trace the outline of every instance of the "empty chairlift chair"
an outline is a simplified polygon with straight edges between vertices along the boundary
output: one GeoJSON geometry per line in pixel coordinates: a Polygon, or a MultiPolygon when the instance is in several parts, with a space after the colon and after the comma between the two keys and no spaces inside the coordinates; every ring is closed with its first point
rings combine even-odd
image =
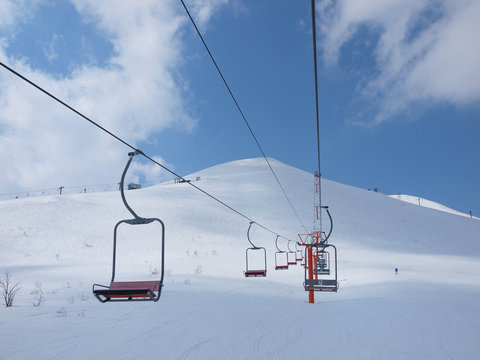
{"type": "Polygon", "coordinates": [[[244,273],[245,277],[265,277],[266,275],[267,264],[266,261],[266,249],[263,247],[258,247],[253,244],[250,239],[250,231],[251,227],[254,222],[250,222],[250,224],[247,233],[247,238],[252,247],[246,249],[246,269],[244,273]],[[261,260],[256,262],[252,267],[252,265],[254,254],[260,254],[261,260]],[[248,263],[250,259],[250,264],[248,263]]]}
{"type": "Polygon", "coordinates": [[[297,265],[296,252],[291,250],[290,247],[290,239],[287,244],[288,251],[287,254],[287,264],[290,265],[297,265]]]}
{"type": "Polygon", "coordinates": [[[156,302],[159,300],[163,284],[164,272],[165,225],[159,218],[142,218],[135,213],[126,201],[124,191],[124,184],[125,176],[134,156],[142,153],[138,150],[129,154],[129,159],[122,175],[120,184],[120,188],[122,200],[127,209],[134,217],[133,219],[122,220],[116,224],[114,229],[113,248],[113,261],[111,282],[109,286],[96,284],[93,285],[93,294],[102,303],[108,302],[127,301],[152,301],[156,302]],[[139,226],[152,223],[157,221],[161,226],[160,251],[161,249],[160,260],[160,271],[157,280],[149,281],[120,281],[115,281],[117,237],[117,232],[119,225],[124,224],[139,226]]]}
{"type": "Polygon", "coordinates": [[[275,270],[287,270],[288,268],[288,255],[286,251],[283,251],[279,249],[278,244],[278,238],[279,236],[277,235],[275,242],[276,247],[278,251],[275,254],[275,270]]]}
{"type": "MultiPolygon", "coordinates": [[[[300,241],[297,242],[296,245],[304,246],[304,250],[300,250],[301,254],[301,266],[306,267],[307,265],[307,252],[308,248],[313,242],[312,234],[298,234],[300,241]]],[[[298,248],[296,246],[297,250],[298,252],[298,248]]]]}
{"type": "Polygon", "coordinates": [[[321,272],[317,271],[315,274],[315,268],[317,264],[313,264],[314,267],[315,279],[309,279],[307,273],[307,269],[310,264],[305,267],[305,278],[304,287],[305,291],[326,291],[335,292],[338,290],[337,271],[337,252],[335,246],[330,244],[324,244],[322,245],[309,245],[314,247],[321,246],[320,253],[324,251],[327,247],[332,249],[334,255],[334,259],[333,266],[329,269],[327,275],[326,271],[321,272]]]}
{"type": "Polygon", "coordinates": [[[295,250],[296,258],[297,263],[298,261],[303,262],[303,254],[300,248],[299,250],[296,242],[295,244],[295,246],[296,252],[295,250]]]}
{"type": "Polygon", "coordinates": [[[330,221],[330,229],[327,235],[319,242],[313,242],[310,244],[305,244],[305,257],[307,261],[305,268],[305,278],[304,287],[305,291],[320,291],[337,292],[338,288],[337,271],[337,251],[335,246],[327,243],[333,229],[333,220],[329,211],[328,206],[321,206],[325,209],[330,221]],[[313,264],[308,263],[309,260],[307,255],[308,248],[311,248],[315,255],[316,255],[317,261],[313,260],[313,264]],[[308,278],[308,267],[312,266],[315,279],[308,278]],[[320,255],[322,255],[326,262],[321,261],[319,264],[320,255]],[[333,255],[333,263],[330,263],[330,256],[333,255]]]}

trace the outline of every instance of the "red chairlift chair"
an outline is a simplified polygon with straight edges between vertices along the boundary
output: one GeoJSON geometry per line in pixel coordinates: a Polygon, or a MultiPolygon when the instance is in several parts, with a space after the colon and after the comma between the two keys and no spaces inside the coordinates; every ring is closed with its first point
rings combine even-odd
{"type": "Polygon", "coordinates": [[[296,252],[291,250],[289,245],[290,243],[290,239],[287,244],[288,251],[287,254],[287,261],[288,265],[296,265],[297,263],[296,256],[296,252]]]}
{"type": "Polygon", "coordinates": [[[250,239],[249,235],[251,227],[254,222],[252,220],[248,229],[247,234],[247,238],[252,247],[246,249],[246,269],[244,272],[245,277],[265,277],[266,275],[267,268],[266,257],[266,249],[263,247],[258,247],[253,244],[250,239]],[[249,268],[249,251],[250,253],[250,257],[252,256],[252,252],[257,252],[259,251],[263,251],[264,257],[264,264],[265,265],[260,268],[258,267],[254,269],[249,268]]]}
{"type": "Polygon", "coordinates": [[[288,268],[288,255],[286,251],[283,251],[279,249],[278,244],[278,238],[279,236],[277,235],[275,243],[277,250],[278,250],[275,254],[275,270],[287,270],[288,268]]]}
{"type": "Polygon", "coordinates": [[[97,284],[93,285],[92,290],[95,297],[102,303],[122,301],[151,301],[158,302],[163,285],[164,271],[165,225],[159,218],[143,218],[138,216],[126,202],[124,191],[124,182],[125,176],[134,156],[142,154],[138,149],[134,152],[129,153],[129,159],[122,175],[120,185],[121,196],[124,204],[129,211],[134,217],[133,219],[123,220],[117,223],[114,229],[113,254],[112,278],[109,286],[97,284]],[[142,225],[147,224],[157,222],[162,226],[161,247],[161,257],[160,276],[159,280],[151,281],[123,281],[121,282],[115,281],[116,257],[117,233],[119,225],[123,223],[131,225],[142,225]]]}

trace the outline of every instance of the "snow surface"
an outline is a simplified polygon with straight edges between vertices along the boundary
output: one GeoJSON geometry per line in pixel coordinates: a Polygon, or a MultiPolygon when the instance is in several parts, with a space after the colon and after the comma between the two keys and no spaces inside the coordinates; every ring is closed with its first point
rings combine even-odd
{"type": "MultiPolygon", "coordinates": [[[[267,249],[268,270],[266,278],[244,278],[247,221],[185,184],[166,183],[149,188],[126,192],[130,203],[140,216],[161,218],[166,223],[165,285],[159,302],[101,304],[91,294],[92,283],[108,284],[110,277],[113,227],[117,221],[131,217],[121,202],[119,192],[67,195],[0,201],[0,272],[9,270],[22,287],[12,308],[0,307],[0,359],[357,359],[480,359],[480,221],[401,202],[381,194],[322,180],[323,202],[329,206],[335,222],[331,241],[339,250],[339,293],[316,293],[316,304],[309,304],[302,286],[304,271],[298,264],[285,271],[274,271],[274,235],[254,225],[251,232],[252,242],[267,249]],[[46,302],[34,308],[36,282],[41,284],[46,302]]],[[[247,159],[216,166],[188,176],[196,184],[260,223],[292,239],[302,230],[262,159],[247,159]]],[[[158,227],[148,225],[134,232],[126,226],[119,231],[117,280],[149,280],[159,265],[158,227]]],[[[313,175],[271,159],[272,164],[305,225],[312,226],[313,175]]]]}
{"type": "MultiPolygon", "coordinates": [[[[388,195],[392,198],[420,206],[426,207],[458,215],[460,216],[471,217],[470,214],[463,213],[459,211],[450,208],[442,204],[426,199],[416,196],[401,194],[396,195],[388,195]]],[[[477,216],[476,219],[480,219],[477,216]]]]}

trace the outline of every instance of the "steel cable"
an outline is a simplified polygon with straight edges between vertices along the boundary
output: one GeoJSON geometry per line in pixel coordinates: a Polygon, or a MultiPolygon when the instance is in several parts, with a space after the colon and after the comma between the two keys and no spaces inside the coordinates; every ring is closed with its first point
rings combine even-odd
{"type": "Polygon", "coordinates": [[[206,191],[188,181],[173,171],[152,158],[115,134],[91,119],[63,101],[13,69],[0,61],[0,65],[4,68],[40,91],[46,95],[59,103],[101,130],[111,136],[131,149],[138,152],[147,159],[159,166],[166,171],[184,181],[191,186],[217,202],[250,222],[254,222],[263,229],[275,235],[290,241],[288,238],[278,234],[267,227],[251,219],[251,218],[222,201],[216,197],[210,194],[206,191]]]}
{"type": "Polygon", "coordinates": [[[297,219],[303,228],[308,232],[308,231],[303,223],[300,218],[278,177],[270,163],[255,134],[239,104],[224,76],[217,63],[204,39],[188,9],[183,0],[180,0],[186,12],[196,31],[208,54],[214,65],[224,84],[243,120],[254,140],[274,177],[295,215],[297,219]]]}

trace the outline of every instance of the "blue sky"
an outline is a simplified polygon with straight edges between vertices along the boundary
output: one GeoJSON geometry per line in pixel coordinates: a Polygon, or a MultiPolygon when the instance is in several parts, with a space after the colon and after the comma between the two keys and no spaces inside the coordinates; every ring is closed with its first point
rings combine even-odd
{"type": "MultiPolygon", "coordinates": [[[[326,178],[362,188],[377,188],[385,194],[403,193],[427,198],[461,211],[480,214],[480,168],[478,162],[480,127],[480,43],[478,38],[480,9],[478,1],[343,0],[317,2],[322,173],[326,178]]],[[[0,59],[29,76],[94,119],[183,175],[223,162],[261,155],[187,18],[179,1],[145,1],[135,5],[125,1],[6,1],[0,12],[0,59]]],[[[310,1],[185,0],[267,155],[312,173],[316,168],[315,116],[310,1]]],[[[117,182],[128,150],[3,71],[0,75],[0,100],[3,109],[0,113],[0,153],[6,161],[1,165],[5,175],[1,193],[58,186],[117,182]]],[[[166,175],[148,164],[136,164],[135,172],[142,181],[155,182],[164,179],[166,175]]]]}

